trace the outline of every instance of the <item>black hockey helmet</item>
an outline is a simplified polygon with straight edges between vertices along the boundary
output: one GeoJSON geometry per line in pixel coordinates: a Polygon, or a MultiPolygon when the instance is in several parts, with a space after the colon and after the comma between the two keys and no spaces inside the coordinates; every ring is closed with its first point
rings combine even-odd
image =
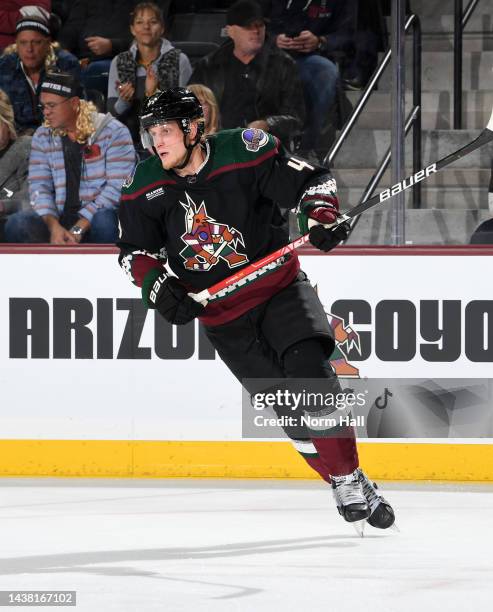
{"type": "Polygon", "coordinates": [[[199,101],[195,95],[188,89],[181,87],[175,87],[158,92],[145,100],[140,113],[140,121],[142,129],[146,130],[151,127],[165,122],[169,120],[177,120],[184,132],[188,134],[190,127],[190,121],[198,119],[203,119],[203,111],[199,101]]]}
{"type": "Polygon", "coordinates": [[[204,131],[204,118],[202,106],[194,93],[184,87],[175,87],[158,92],[146,99],[142,106],[139,116],[140,122],[142,146],[154,149],[152,139],[148,133],[150,127],[170,121],[175,120],[183,131],[185,144],[189,152],[187,163],[193,148],[199,143],[204,131]],[[186,135],[190,133],[191,122],[199,119],[197,137],[193,143],[186,144],[186,135]]]}

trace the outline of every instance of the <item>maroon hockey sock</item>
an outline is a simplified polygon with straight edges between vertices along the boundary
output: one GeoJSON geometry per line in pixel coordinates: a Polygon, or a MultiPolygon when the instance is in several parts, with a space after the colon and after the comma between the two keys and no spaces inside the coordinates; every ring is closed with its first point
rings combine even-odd
{"type": "Polygon", "coordinates": [[[352,473],[359,465],[358,455],[354,432],[351,427],[348,431],[348,437],[320,438],[312,438],[313,444],[317,450],[319,459],[328,473],[335,476],[340,475],[346,475],[352,473]]]}
{"type": "Polygon", "coordinates": [[[292,439],[292,443],[295,448],[312,469],[316,471],[320,475],[322,479],[326,481],[330,484],[331,483],[330,474],[327,468],[321,460],[315,447],[310,439],[292,439]]]}
{"type": "Polygon", "coordinates": [[[331,483],[330,474],[318,455],[304,455],[300,453],[311,468],[315,470],[326,482],[331,483]]]}

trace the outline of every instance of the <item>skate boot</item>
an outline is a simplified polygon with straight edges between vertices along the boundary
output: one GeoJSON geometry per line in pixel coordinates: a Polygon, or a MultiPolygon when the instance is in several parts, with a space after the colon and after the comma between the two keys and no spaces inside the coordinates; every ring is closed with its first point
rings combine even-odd
{"type": "Polygon", "coordinates": [[[370,510],[359,480],[358,469],[346,476],[331,476],[333,493],[339,512],[347,522],[352,522],[361,521],[370,517],[370,510]]]}
{"type": "Polygon", "coordinates": [[[377,487],[376,483],[372,483],[360,468],[357,468],[358,478],[370,510],[370,515],[367,519],[367,522],[374,527],[381,529],[386,529],[392,526],[395,521],[394,511],[388,502],[377,491],[377,487]]]}

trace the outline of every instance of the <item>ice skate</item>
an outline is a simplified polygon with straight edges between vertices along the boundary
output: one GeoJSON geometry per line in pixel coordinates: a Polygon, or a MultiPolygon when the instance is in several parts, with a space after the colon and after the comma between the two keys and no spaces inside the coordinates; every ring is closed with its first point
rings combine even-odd
{"type": "Polygon", "coordinates": [[[361,523],[370,516],[370,509],[362,489],[357,470],[347,476],[331,476],[333,493],[339,512],[347,522],[352,522],[359,536],[363,536],[363,529],[364,523],[361,523]]]}
{"type": "Polygon", "coordinates": [[[383,496],[379,494],[376,483],[372,483],[360,468],[356,469],[360,484],[370,510],[370,515],[366,520],[373,527],[381,529],[386,529],[393,526],[397,529],[395,525],[395,517],[393,509],[383,496]]]}

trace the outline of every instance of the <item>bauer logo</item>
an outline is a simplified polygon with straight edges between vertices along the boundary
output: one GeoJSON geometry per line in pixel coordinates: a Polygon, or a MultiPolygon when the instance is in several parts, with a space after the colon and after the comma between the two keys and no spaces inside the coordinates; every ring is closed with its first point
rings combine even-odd
{"type": "MultiPolygon", "coordinates": [[[[13,359],[157,359],[183,360],[190,359],[215,359],[215,353],[200,325],[196,322],[183,326],[174,327],[153,311],[147,311],[140,298],[109,298],[91,299],[80,297],[43,299],[38,297],[18,297],[9,299],[8,344],[9,357],[13,359]]],[[[334,302],[326,309],[338,343],[339,354],[331,359],[340,359],[340,374],[365,375],[358,372],[360,362],[371,360],[379,362],[410,362],[418,360],[430,363],[452,363],[460,359],[473,363],[493,363],[493,300],[420,300],[386,299],[373,304],[363,299],[342,299],[334,302]]]]}
{"type": "Polygon", "coordinates": [[[424,169],[398,183],[397,183],[388,189],[381,192],[379,201],[382,202],[390,198],[407,189],[417,183],[420,182],[431,175],[437,172],[436,164],[432,164],[424,169]]]}

